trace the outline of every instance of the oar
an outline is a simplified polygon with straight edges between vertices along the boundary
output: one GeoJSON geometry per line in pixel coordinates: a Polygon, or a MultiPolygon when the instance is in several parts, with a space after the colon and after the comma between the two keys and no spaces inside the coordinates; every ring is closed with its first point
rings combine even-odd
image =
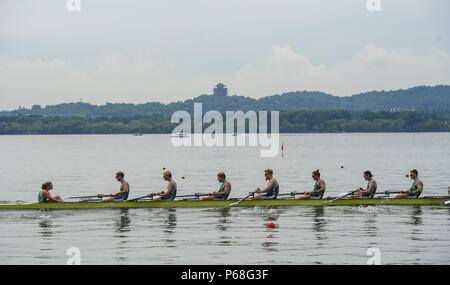
{"type": "Polygon", "coordinates": [[[175,201],[185,201],[194,200],[198,200],[203,196],[208,196],[211,194],[197,193],[196,194],[190,195],[176,196],[177,200],[175,201]],[[177,199],[180,198],[182,199],[177,199]]]}
{"type": "Polygon", "coordinates": [[[292,192],[291,195],[295,196],[296,195],[310,195],[311,192],[292,192]]]}
{"type": "Polygon", "coordinates": [[[309,192],[291,192],[289,193],[284,193],[277,195],[280,196],[288,196],[303,195],[308,195],[311,193],[309,192]]]}
{"type": "Polygon", "coordinates": [[[154,196],[158,195],[158,193],[152,193],[148,194],[144,196],[138,197],[133,199],[127,200],[127,202],[131,202],[140,200],[146,198],[152,198],[154,196]]]}
{"type": "Polygon", "coordinates": [[[195,193],[193,194],[188,195],[184,195],[178,196],[177,194],[176,198],[180,198],[193,197],[207,196],[210,194],[199,193],[195,193]]]}
{"type": "Polygon", "coordinates": [[[114,197],[114,194],[96,194],[98,195],[85,196],[73,197],[68,197],[63,199],[82,199],[97,198],[110,197],[114,197]]]}
{"type": "Polygon", "coordinates": [[[377,198],[386,198],[390,197],[390,194],[399,194],[403,192],[400,191],[383,191],[385,192],[375,193],[376,196],[377,194],[377,198]]]}
{"type": "Polygon", "coordinates": [[[323,202],[322,205],[334,202],[335,201],[341,199],[345,197],[353,194],[359,190],[353,190],[355,191],[351,191],[347,193],[340,194],[339,197],[332,199],[333,200],[323,202]]]}
{"type": "Polygon", "coordinates": [[[252,191],[254,192],[250,192],[248,196],[247,194],[247,196],[243,198],[238,201],[228,205],[228,206],[232,207],[237,205],[241,202],[248,198],[249,197],[254,195],[257,191],[252,191]]]}
{"type": "MultiPolygon", "coordinates": [[[[151,193],[144,196],[139,197],[132,199],[126,201],[131,202],[139,200],[146,198],[151,198],[155,196],[159,196],[161,193],[151,193]]],[[[193,197],[207,196],[209,194],[196,193],[194,194],[178,196],[176,198],[193,197]]]]}

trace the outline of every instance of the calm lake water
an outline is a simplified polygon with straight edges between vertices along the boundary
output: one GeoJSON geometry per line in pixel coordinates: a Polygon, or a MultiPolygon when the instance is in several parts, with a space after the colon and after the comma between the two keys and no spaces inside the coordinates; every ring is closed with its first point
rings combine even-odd
{"type": "MultiPolygon", "coordinates": [[[[71,246],[81,249],[81,264],[364,264],[368,261],[367,249],[379,248],[381,264],[450,264],[450,208],[443,206],[307,207],[291,207],[152,209],[127,209],[40,211],[0,211],[0,264],[65,264],[69,257],[65,253],[71,246]],[[274,229],[266,228],[270,221],[278,226],[274,229]]],[[[0,172],[3,186],[0,190],[2,204],[19,201],[35,202],[42,182],[52,180],[55,188],[52,192],[63,197],[118,192],[119,184],[115,179],[115,171],[123,171],[131,186],[130,198],[165,189],[166,185],[162,178],[163,168],[171,170],[178,185],[179,195],[218,190],[216,174],[223,170],[232,184],[231,197],[241,198],[257,187],[265,186],[263,169],[272,168],[280,184],[280,192],[312,190],[311,172],[318,168],[327,183],[327,195],[334,196],[367,184],[362,177],[364,170],[371,170],[378,183],[378,191],[409,189],[412,181],[404,176],[412,169],[417,168],[425,186],[423,196],[447,195],[447,188],[450,184],[450,133],[397,133],[393,134],[316,134],[282,135],[281,140],[284,144],[284,157],[261,158],[259,147],[173,147],[169,135],[143,135],[0,136],[0,172]]]]}

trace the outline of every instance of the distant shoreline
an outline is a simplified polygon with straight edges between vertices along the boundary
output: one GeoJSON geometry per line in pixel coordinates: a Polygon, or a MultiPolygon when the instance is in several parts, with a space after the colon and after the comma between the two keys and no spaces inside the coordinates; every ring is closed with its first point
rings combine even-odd
{"type": "MultiPolygon", "coordinates": [[[[402,131],[393,131],[391,132],[382,131],[378,132],[318,132],[296,133],[279,133],[279,135],[286,136],[304,135],[307,134],[403,134],[426,134],[437,133],[435,134],[442,133],[450,133],[450,131],[412,131],[408,132],[402,131]]],[[[0,136],[74,136],[81,135],[79,136],[100,135],[116,135],[120,136],[129,135],[133,135],[133,133],[76,133],[54,134],[41,134],[37,133],[35,134],[0,134],[0,136]]],[[[169,135],[173,133],[142,133],[142,135],[169,135]]],[[[244,133],[247,135],[249,133],[244,133]]]]}
{"type": "MultiPolygon", "coordinates": [[[[385,132],[389,133],[404,132],[450,132],[450,111],[432,112],[407,111],[395,112],[374,112],[370,111],[354,112],[342,110],[330,110],[326,111],[314,110],[302,110],[298,111],[287,111],[279,113],[279,133],[376,133],[385,132]]],[[[134,134],[138,133],[147,134],[171,134],[181,122],[171,124],[171,118],[168,116],[154,115],[115,116],[111,117],[53,117],[49,116],[39,117],[30,117],[22,115],[14,115],[0,116],[0,135],[43,134],[134,134]]],[[[191,117],[191,130],[185,130],[186,134],[194,130],[191,117]]],[[[249,133],[248,121],[246,121],[245,133],[249,133]]],[[[203,131],[211,125],[203,123],[203,131]]],[[[234,132],[238,132],[235,122],[234,132]]],[[[223,131],[228,130],[224,124],[223,131]]],[[[270,128],[266,129],[270,132],[270,128]]]]}

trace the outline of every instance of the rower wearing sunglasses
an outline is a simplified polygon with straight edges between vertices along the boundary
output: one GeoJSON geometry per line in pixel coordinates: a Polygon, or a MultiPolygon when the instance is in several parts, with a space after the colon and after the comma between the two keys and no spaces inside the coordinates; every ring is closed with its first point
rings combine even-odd
{"type": "Polygon", "coordinates": [[[323,196],[326,189],[326,184],[324,180],[320,178],[320,173],[318,169],[312,172],[312,177],[315,181],[315,183],[313,189],[314,190],[309,193],[305,193],[305,195],[300,196],[298,199],[302,200],[307,199],[322,199],[323,196]]]}
{"type": "Polygon", "coordinates": [[[418,198],[422,192],[423,190],[423,182],[419,179],[418,175],[418,171],[415,169],[410,171],[410,178],[414,181],[412,185],[408,191],[404,192],[405,191],[400,191],[401,194],[400,194],[394,197],[397,198],[418,198]]]}
{"type": "Polygon", "coordinates": [[[102,201],[104,202],[111,202],[118,203],[126,201],[128,197],[130,191],[130,187],[128,182],[124,179],[125,174],[123,172],[119,171],[120,172],[117,172],[115,177],[116,179],[120,184],[120,191],[115,194],[112,198],[109,198],[102,201]]]}
{"type": "Polygon", "coordinates": [[[264,200],[276,199],[278,195],[279,191],[279,186],[278,182],[273,176],[273,170],[271,169],[267,169],[264,171],[265,175],[265,180],[269,182],[268,183],[267,187],[263,189],[257,188],[256,193],[258,193],[258,195],[254,195],[253,199],[257,200],[266,199],[264,200]]]}

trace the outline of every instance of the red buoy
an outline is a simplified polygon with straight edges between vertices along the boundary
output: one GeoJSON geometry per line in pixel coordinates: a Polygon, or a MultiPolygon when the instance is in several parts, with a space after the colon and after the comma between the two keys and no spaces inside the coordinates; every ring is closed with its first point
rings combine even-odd
{"type": "Polygon", "coordinates": [[[163,166],[163,170],[166,170],[165,166],[164,168],[163,166]]]}
{"type": "Polygon", "coordinates": [[[270,228],[275,228],[275,224],[271,222],[272,223],[268,223],[267,227],[270,228]]]}
{"type": "Polygon", "coordinates": [[[342,169],[345,167],[342,165],[339,167],[342,169]]]}
{"type": "Polygon", "coordinates": [[[181,179],[185,179],[184,175],[183,177],[182,175],[181,179]]]}
{"type": "Polygon", "coordinates": [[[409,174],[407,174],[404,176],[408,178],[409,176],[409,174]]]}

